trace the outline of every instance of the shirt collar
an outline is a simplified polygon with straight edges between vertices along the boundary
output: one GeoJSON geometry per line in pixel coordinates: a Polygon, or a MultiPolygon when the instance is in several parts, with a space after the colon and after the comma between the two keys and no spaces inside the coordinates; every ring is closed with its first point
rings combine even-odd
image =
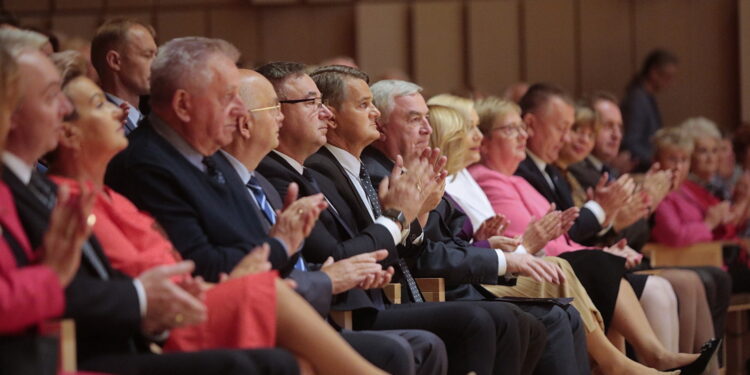
{"type": "Polygon", "coordinates": [[[545,173],[546,173],[546,169],[547,163],[545,162],[529,150],[527,148],[527,153],[534,163],[539,169],[541,171],[545,173]]]}
{"type": "Polygon", "coordinates": [[[123,103],[127,104],[129,108],[128,114],[128,118],[130,122],[137,126],[140,121],[142,114],[138,109],[130,103],[125,101],[118,97],[109,93],[105,93],[106,96],[110,101],[119,106],[123,103]]]}
{"type": "Polygon", "coordinates": [[[239,176],[241,180],[246,185],[250,180],[253,175],[253,171],[249,171],[246,166],[232,155],[224,150],[219,150],[225,156],[239,176]]]}
{"type": "Polygon", "coordinates": [[[304,174],[304,166],[298,162],[296,160],[285,154],[275,150],[271,151],[275,153],[281,157],[295,169],[300,175],[304,174]]]}
{"type": "Polygon", "coordinates": [[[33,170],[33,166],[29,166],[23,161],[15,155],[7,151],[2,153],[2,160],[4,165],[9,169],[27,186],[30,182],[31,177],[33,170]]]}
{"type": "Polygon", "coordinates": [[[170,144],[184,157],[193,165],[205,173],[206,167],[202,162],[204,156],[187,143],[179,134],[155,114],[153,112],[149,117],[149,121],[156,132],[161,136],[170,144]]]}
{"type": "Polygon", "coordinates": [[[326,143],[325,147],[333,154],[336,159],[343,167],[347,172],[356,176],[359,176],[361,167],[361,161],[353,155],[347,151],[338,147],[326,143]]]}
{"type": "Polygon", "coordinates": [[[588,158],[589,162],[594,166],[597,171],[601,172],[604,165],[604,163],[599,159],[593,155],[589,155],[588,158]]]}

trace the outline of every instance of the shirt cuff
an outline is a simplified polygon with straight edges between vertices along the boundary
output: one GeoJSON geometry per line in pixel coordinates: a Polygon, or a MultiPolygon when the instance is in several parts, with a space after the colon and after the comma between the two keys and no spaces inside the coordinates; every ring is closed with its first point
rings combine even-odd
{"type": "Polygon", "coordinates": [[[495,249],[498,259],[498,276],[504,276],[507,270],[507,263],[504,252],[500,250],[495,249]]]}
{"type": "MultiPolygon", "coordinates": [[[[402,240],[402,233],[400,227],[396,222],[389,218],[384,216],[379,216],[374,222],[384,226],[391,234],[393,238],[395,244],[400,244],[402,240]]],[[[410,228],[406,228],[407,230],[410,228]]]]}
{"type": "Polygon", "coordinates": [[[141,319],[146,316],[147,308],[147,298],[145,290],[141,282],[137,279],[133,279],[133,283],[136,290],[137,295],[139,303],[141,319]]]}
{"type": "Polygon", "coordinates": [[[591,200],[586,202],[583,206],[583,207],[588,209],[593,213],[600,225],[602,225],[606,219],[606,214],[602,207],[595,201],[591,200]]]}
{"type": "Polygon", "coordinates": [[[514,253],[520,253],[527,254],[528,252],[524,246],[523,245],[519,245],[514,251],[514,253]]]}

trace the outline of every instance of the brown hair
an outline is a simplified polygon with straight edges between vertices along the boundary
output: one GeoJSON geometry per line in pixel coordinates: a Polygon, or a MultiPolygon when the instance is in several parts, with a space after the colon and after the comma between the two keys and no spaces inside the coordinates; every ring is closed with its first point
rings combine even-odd
{"type": "Polygon", "coordinates": [[[357,69],[346,66],[338,65],[331,65],[318,68],[313,71],[310,76],[313,80],[321,92],[324,103],[338,109],[343,101],[345,96],[346,80],[351,79],[361,79],[369,84],[369,76],[365,73],[357,69]]]}
{"type": "Polygon", "coordinates": [[[128,32],[132,27],[139,26],[144,28],[155,38],[156,34],[154,29],[151,25],[145,24],[135,20],[122,18],[116,18],[105,22],[98,28],[91,43],[91,58],[92,64],[100,76],[106,71],[106,56],[108,51],[121,49],[128,36],[128,32]]]}

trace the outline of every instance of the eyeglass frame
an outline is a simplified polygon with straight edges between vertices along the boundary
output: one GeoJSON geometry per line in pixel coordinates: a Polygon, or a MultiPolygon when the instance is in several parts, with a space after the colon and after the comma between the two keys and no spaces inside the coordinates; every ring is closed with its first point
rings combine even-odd
{"type": "Polygon", "coordinates": [[[313,97],[311,98],[298,99],[294,99],[280,100],[279,103],[282,104],[295,104],[302,103],[319,101],[319,103],[316,107],[316,111],[322,109],[325,104],[323,102],[322,97],[313,97]]]}
{"type": "Polygon", "coordinates": [[[281,109],[281,102],[280,102],[273,106],[269,106],[260,108],[252,109],[247,112],[252,113],[259,112],[263,111],[270,110],[276,109],[274,110],[280,111],[281,109]]]}
{"type": "Polygon", "coordinates": [[[500,130],[501,135],[505,137],[510,138],[516,137],[520,135],[520,131],[523,130],[524,134],[528,135],[528,125],[522,122],[521,125],[516,126],[512,125],[505,125],[496,127],[491,130],[492,132],[500,130]],[[505,134],[511,132],[513,134],[505,134]]]}

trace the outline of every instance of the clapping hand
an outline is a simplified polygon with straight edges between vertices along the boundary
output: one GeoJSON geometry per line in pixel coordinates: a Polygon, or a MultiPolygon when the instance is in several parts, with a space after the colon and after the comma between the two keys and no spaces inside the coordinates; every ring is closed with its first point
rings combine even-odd
{"type": "Polygon", "coordinates": [[[317,194],[297,199],[298,191],[298,187],[296,183],[290,183],[284,202],[284,211],[277,211],[276,223],[269,231],[269,236],[278,238],[286,244],[289,257],[297,252],[302,242],[310,233],[321,212],[328,206],[322,194],[317,194]]]}

